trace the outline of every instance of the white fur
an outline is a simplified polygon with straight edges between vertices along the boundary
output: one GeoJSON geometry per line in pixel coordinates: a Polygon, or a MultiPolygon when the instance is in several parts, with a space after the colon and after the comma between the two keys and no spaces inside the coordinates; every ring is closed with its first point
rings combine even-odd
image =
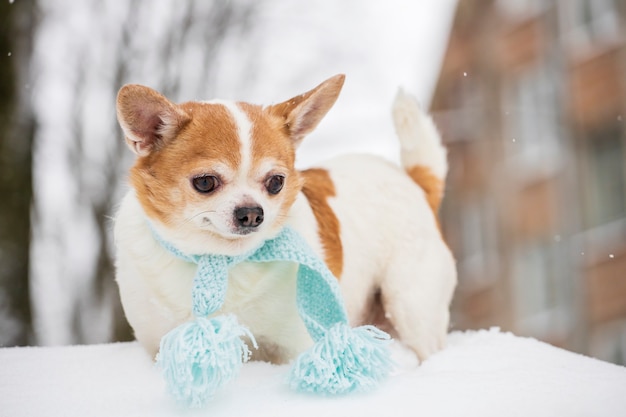
{"type": "Polygon", "coordinates": [[[241,145],[240,150],[241,161],[239,174],[242,176],[246,175],[250,169],[252,158],[251,151],[252,153],[252,141],[251,136],[252,124],[247,116],[238,106],[236,102],[227,100],[212,100],[210,101],[206,101],[207,104],[219,104],[226,108],[230,114],[238,130],[238,137],[241,145]]]}
{"type": "MultiPolygon", "coordinates": [[[[422,360],[444,346],[449,320],[449,305],[456,280],[454,259],[441,237],[435,217],[426,200],[423,191],[400,168],[377,157],[362,155],[351,155],[336,158],[320,166],[328,170],[337,193],[329,202],[340,222],[343,251],[343,272],[340,283],[351,322],[360,325],[367,315],[374,294],[380,290],[388,319],[396,329],[401,340],[414,350],[422,360]]],[[[115,238],[117,249],[117,278],[126,315],[139,341],[153,354],[157,352],[160,339],[169,330],[191,318],[191,283],[196,267],[172,256],[156,243],[146,222],[146,216],[131,189],[123,200],[115,222],[115,238]]],[[[263,348],[256,358],[282,362],[287,361],[310,345],[311,341],[297,312],[295,298],[296,269],[294,265],[279,263],[258,264],[242,263],[231,270],[225,304],[219,313],[234,313],[253,333],[263,348]]],[[[439,174],[445,175],[441,155],[445,156],[439,137],[430,120],[417,108],[397,103],[394,112],[407,163],[423,160],[422,153],[434,155],[434,166],[439,174]]],[[[287,223],[301,233],[319,256],[324,257],[315,217],[304,195],[300,194],[290,211],[287,223]]],[[[269,238],[272,228],[257,233],[269,238]]],[[[234,248],[219,248],[225,253],[234,248]]]]}
{"type": "MultiPolygon", "coordinates": [[[[162,336],[177,325],[192,318],[191,311],[191,294],[192,280],[196,270],[194,265],[178,259],[162,248],[154,239],[146,221],[146,217],[132,189],[122,201],[115,223],[115,241],[117,248],[117,278],[125,314],[135,332],[135,336],[152,355],[156,354],[162,336]]],[[[243,263],[231,269],[229,276],[229,287],[224,305],[220,313],[234,313],[240,322],[249,327],[259,342],[271,348],[275,345],[281,349],[280,356],[289,359],[309,345],[311,341],[297,312],[295,301],[295,266],[283,263],[243,263]]],[[[321,256],[321,246],[317,240],[316,223],[312,212],[302,195],[294,205],[292,212],[302,221],[292,225],[321,256]]]]}
{"type": "Polygon", "coordinates": [[[419,105],[415,99],[400,89],[395,98],[392,111],[395,127],[402,148],[401,157],[403,166],[407,168],[417,165],[429,166],[440,180],[445,178],[448,170],[447,153],[441,142],[437,129],[430,116],[420,109],[419,105]]]}
{"type": "Polygon", "coordinates": [[[371,306],[371,298],[375,290],[380,288],[387,317],[396,329],[402,341],[415,350],[419,357],[423,359],[443,347],[448,328],[449,314],[448,310],[456,280],[456,272],[454,260],[449,250],[441,238],[434,215],[422,192],[402,170],[388,162],[372,156],[362,155],[351,155],[337,158],[322,165],[330,171],[339,197],[331,200],[331,206],[340,220],[342,241],[344,250],[344,271],[340,283],[350,318],[354,324],[362,324],[371,306]]]}

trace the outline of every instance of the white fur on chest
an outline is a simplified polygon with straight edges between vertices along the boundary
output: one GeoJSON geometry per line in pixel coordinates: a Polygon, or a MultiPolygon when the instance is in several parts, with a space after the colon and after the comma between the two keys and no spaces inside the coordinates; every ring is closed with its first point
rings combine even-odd
{"type": "MultiPolygon", "coordinates": [[[[196,265],[179,259],[165,250],[156,242],[148,225],[146,217],[134,194],[131,190],[122,202],[115,224],[115,237],[117,249],[117,279],[126,316],[134,330],[137,338],[152,354],[156,354],[161,337],[170,330],[183,322],[192,319],[191,304],[192,281],[197,269],[196,265]]],[[[284,262],[256,263],[244,262],[230,269],[225,302],[218,314],[235,314],[240,323],[244,324],[261,343],[268,341],[283,348],[285,356],[291,357],[308,346],[311,341],[299,316],[295,299],[297,264],[284,262]]],[[[320,244],[316,240],[316,226],[312,212],[307,216],[306,206],[298,204],[301,220],[310,216],[310,222],[300,221],[297,229],[307,239],[314,239],[308,243],[316,250],[320,251],[320,244]]]]}

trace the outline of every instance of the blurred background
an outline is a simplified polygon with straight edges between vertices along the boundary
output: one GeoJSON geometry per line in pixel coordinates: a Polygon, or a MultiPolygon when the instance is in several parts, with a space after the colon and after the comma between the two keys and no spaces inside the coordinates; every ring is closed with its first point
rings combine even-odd
{"type": "Polygon", "coordinates": [[[446,237],[457,258],[460,281],[454,301],[454,327],[461,329],[497,325],[521,335],[532,336],[566,348],[621,364],[626,363],[626,54],[626,2],[617,0],[507,1],[460,0],[457,7],[431,107],[449,149],[450,173],[442,213],[446,237]]]}
{"type": "Polygon", "coordinates": [[[297,165],[305,167],[340,152],[364,151],[397,161],[398,148],[390,118],[390,104],[400,84],[430,109],[448,147],[451,168],[442,213],[443,231],[458,260],[459,284],[453,304],[452,331],[495,326],[617,363],[626,363],[626,92],[626,2],[613,0],[441,0],[434,2],[357,0],[292,2],[281,0],[130,0],[123,2],[100,0],[0,0],[0,346],[96,343],[133,338],[121,310],[112,261],[111,223],[117,203],[127,188],[125,177],[132,160],[115,120],[115,96],[120,86],[130,82],[151,86],[176,101],[221,97],[270,104],[300,94],[335,73],[347,73],[346,86],[333,110],[301,147],[297,165]]]}

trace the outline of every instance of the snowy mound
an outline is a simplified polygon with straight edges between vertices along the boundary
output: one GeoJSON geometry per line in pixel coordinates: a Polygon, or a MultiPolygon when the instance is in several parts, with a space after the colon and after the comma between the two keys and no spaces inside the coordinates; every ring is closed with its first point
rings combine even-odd
{"type": "Polygon", "coordinates": [[[165,392],[160,374],[137,343],[47,348],[0,348],[0,416],[153,416],[267,416],[382,416],[492,416],[521,415],[544,416],[607,416],[626,415],[626,368],[565,351],[535,340],[491,330],[450,334],[448,348],[432,357],[421,366],[416,366],[412,356],[399,345],[392,346],[399,369],[374,393],[331,398],[300,394],[290,391],[284,382],[288,367],[259,363],[246,364],[237,380],[226,387],[206,409],[181,412],[165,392]]]}

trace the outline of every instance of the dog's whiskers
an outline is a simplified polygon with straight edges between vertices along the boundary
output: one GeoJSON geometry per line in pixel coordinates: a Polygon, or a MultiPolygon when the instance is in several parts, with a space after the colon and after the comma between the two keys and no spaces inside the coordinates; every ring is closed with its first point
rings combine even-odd
{"type": "Polygon", "coordinates": [[[213,213],[216,211],[214,210],[205,210],[207,211],[202,211],[184,220],[183,223],[185,225],[189,223],[198,217],[204,215],[204,214],[213,213]]]}

